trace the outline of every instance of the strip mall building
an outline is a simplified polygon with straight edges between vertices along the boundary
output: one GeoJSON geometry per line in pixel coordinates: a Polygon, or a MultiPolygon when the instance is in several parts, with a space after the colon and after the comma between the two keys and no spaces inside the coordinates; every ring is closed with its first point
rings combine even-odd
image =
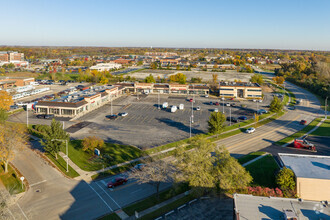
{"type": "Polygon", "coordinates": [[[260,99],[262,98],[262,89],[259,84],[255,83],[251,83],[233,82],[220,82],[219,85],[219,93],[220,97],[233,98],[235,98],[260,99]]]}
{"type": "MultiPolygon", "coordinates": [[[[62,97],[51,101],[39,101],[35,106],[36,113],[41,114],[53,114],[60,117],[68,117],[77,118],[89,112],[102,106],[126,93],[151,94],[183,95],[188,95],[192,94],[201,95],[205,95],[209,94],[209,87],[206,85],[195,85],[173,84],[143,83],[119,83],[112,85],[92,87],[62,97]]],[[[224,96],[227,97],[237,97],[237,93],[240,89],[244,89],[243,93],[243,97],[261,97],[262,92],[260,86],[253,86],[251,85],[244,87],[237,85],[233,87],[225,86],[221,86],[220,89],[225,88],[226,90],[220,90],[220,94],[222,97],[224,91],[226,92],[224,96]],[[258,91],[249,91],[252,89],[258,89],[258,91]],[[230,90],[226,89],[234,89],[230,90]]]]}

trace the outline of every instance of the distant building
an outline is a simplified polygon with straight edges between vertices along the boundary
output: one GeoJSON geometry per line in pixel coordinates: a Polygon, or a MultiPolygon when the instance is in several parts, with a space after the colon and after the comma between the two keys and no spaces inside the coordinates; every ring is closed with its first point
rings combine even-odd
{"type": "Polygon", "coordinates": [[[134,60],[120,58],[115,60],[112,62],[123,65],[128,65],[128,64],[133,62],[134,60]]]}
{"type": "Polygon", "coordinates": [[[178,55],[177,53],[169,52],[146,52],[145,55],[148,56],[156,56],[165,57],[178,56],[178,55]]]}
{"type": "Polygon", "coordinates": [[[20,53],[11,51],[0,51],[0,66],[7,64],[12,63],[16,66],[14,67],[26,67],[30,64],[26,61],[24,61],[24,53],[20,53]]]}
{"type": "Polygon", "coordinates": [[[244,98],[258,98],[258,99],[262,98],[262,90],[259,84],[256,83],[252,83],[248,82],[249,83],[241,82],[220,82],[219,85],[219,94],[221,97],[244,98]]]}
{"type": "Polygon", "coordinates": [[[328,202],[302,201],[304,200],[297,199],[274,197],[265,197],[249,195],[241,194],[234,194],[234,220],[241,220],[245,219],[249,220],[264,219],[302,220],[319,219],[329,219],[330,215],[330,210],[328,202]]]}
{"type": "Polygon", "coordinates": [[[15,77],[14,77],[0,77],[0,89],[7,89],[15,87],[30,85],[32,81],[33,82],[36,80],[33,78],[15,77]]]}
{"type": "Polygon", "coordinates": [[[330,201],[330,156],[308,155],[293,154],[289,154],[279,153],[279,156],[285,167],[290,168],[294,173],[296,177],[297,194],[300,198],[308,200],[314,200],[318,201],[325,200],[330,201]]]}
{"type": "Polygon", "coordinates": [[[121,64],[110,62],[112,63],[101,63],[94,66],[90,67],[90,70],[104,71],[108,71],[112,69],[118,69],[122,67],[122,65],[121,64]]]}

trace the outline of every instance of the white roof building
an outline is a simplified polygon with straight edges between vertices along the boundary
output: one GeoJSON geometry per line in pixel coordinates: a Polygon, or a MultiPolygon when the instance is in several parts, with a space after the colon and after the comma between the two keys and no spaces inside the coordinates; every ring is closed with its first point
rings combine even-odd
{"type": "Polygon", "coordinates": [[[90,67],[90,70],[106,71],[108,71],[112,69],[118,69],[122,67],[122,65],[120,64],[115,63],[111,62],[109,63],[100,63],[94,66],[90,67]]]}

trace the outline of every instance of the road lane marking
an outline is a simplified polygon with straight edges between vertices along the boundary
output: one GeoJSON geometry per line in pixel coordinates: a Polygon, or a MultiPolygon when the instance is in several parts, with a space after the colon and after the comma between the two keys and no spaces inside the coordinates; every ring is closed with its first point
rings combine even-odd
{"type": "Polygon", "coordinates": [[[7,208],[8,211],[13,218],[15,220],[16,220],[16,219],[12,212],[11,212],[9,208],[7,208]]]}
{"type": "Polygon", "coordinates": [[[43,183],[47,181],[48,180],[44,180],[33,184],[30,184],[30,187],[43,183]]]}
{"type": "Polygon", "coordinates": [[[16,203],[18,207],[22,213],[26,220],[27,219],[28,220],[27,216],[25,215],[24,211],[23,211],[18,203],[16,203]]]}
{"type": "Polygon", "coordinates": [[[103,190],[107,196],[119,207],[120,210],[121,208],[119,205],[107,192],[96,182],[96,185],[100,186],[98,187],[101,188],[102,192],[103,190]]]}
{"type": "Polygon", "coordinates": [[[262,134],[258,136],[255,136],[252,138],[247,139],[247,140],[234,145],[229,146],[228,149],[233,148],[237,146],[243,146],[241,145],[247,142],[249,142],[256,139],[261,138],[269,134],[270,133],[274,132],[282,128],[296,120],[298,118],[302,116],[299,115],[296,117],[291,121],[282,126],[278,127],[277,128],[262,134]]]}
{"type": "Polygon", "coordinates": [[[112,213],[113,210],[111,208],[99,194],[100,193],[98,193],[87,183],[86,183],[97,195],[105,204],[110,210],[112,213]]]}
{"type": "Polygon", "coordinates": [[[131,193],[131,194],[141,191],[143,189],[139,189],[137,190],[136,190],[132,192],[131,193]]]}

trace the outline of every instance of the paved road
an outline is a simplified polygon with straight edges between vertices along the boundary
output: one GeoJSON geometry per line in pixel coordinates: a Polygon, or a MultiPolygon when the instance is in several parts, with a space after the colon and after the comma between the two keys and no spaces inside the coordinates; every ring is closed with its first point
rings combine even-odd
{"type": "Polygon", "coordinates": [[[216,142],[219,145],[225,145],[229,149],[230,153],[237,157],[247,154],[251,152],[261,150],[265,148],[270,147],[273,143],[286,137],[302,129],[304,127],[298,123],[303,119],[310,122],[316,117],[323,113],[320,109],[320,104],[317,98],[313,94],[290,83],[285,83],[286,87],[290,90],[295,94],[296,98],[303,100],[301,104],[296,106],[296,110],[288,110],[289,112],[277,120],[274,121],[256,129],[256,132],[252,134],[248,134],[242,133],[223,140],[220,140],[216,142]]]}

